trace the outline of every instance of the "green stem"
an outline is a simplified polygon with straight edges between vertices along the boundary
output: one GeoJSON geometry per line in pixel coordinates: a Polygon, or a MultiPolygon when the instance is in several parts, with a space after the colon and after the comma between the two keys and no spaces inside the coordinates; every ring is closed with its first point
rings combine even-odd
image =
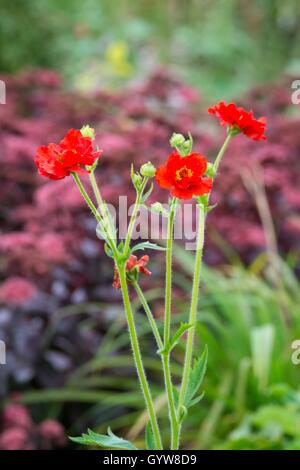
{"type": "Polygon", "coordinates": [[[128,230],[125,242],[124,248],[124,252],[125,254],[128,252],[134,226],[139,208],[141,201],[142,196],[146,186],[148,179],[149,178],[145,177],[140,188],[137,192],[137,195],[132,215],[130,219],[128,230]]]}
{"type": "MultiPolygon", "coordinates": [[[[201,271],[201,266],[204,242],[205,226],[205,220],[206,216],[205,207],[201,204],[198,205],[199,222],[198,229],[196,253],[194,273],[192,292],[189,320],[188,319],[189,324],[195,324],[197,315],[199,290],[201,271]]],[[[183,374],[178,403],[178,415],[180,416],[187,388],[190,373],[192,365],[193,350],[195,329],[194,326],[189,329],[188,334],[184,364],[183,374]]],[[[233,136],[230,132],[229,132],[215,160],[214,165],[215,177],[223,156],[233,136]]],[[[179,430],[179,438],[180,436],[180,428],[179,430]]]]}
{"type": "Polygon", "coordinates": [[[83,186],[81,181],[77,173],[73,172],[72,175],[77,186],[79,190],[86,202],[93,214],[95,218],[100,224],[106,236],[107,236],[107,240],[110,246],[113,251],[115,257],[117,260],[118,255],[116,247],[114,242],[107,230],[106,226],[101,216],[97,210],[83,186]]]}
{"type": "Polygon", "coordinates": [[[169,411],[171,426],[171,450],[178,450],[179,442],[179,426],[177,418],[176,408],[174,398],[172,380],[170,366],[170,352],[162,355],[162,361],[163,365],[164,377],[168,402],[169,411]]]}
{"type": "Polygon", "coordinates": [[[95,172],[93,169],[89,174],[89,176],[94,195],[101,215],[103,219],[103,223],[107,226],[107,231],[112,239],[116,238],[115,237],[115,231],[113,226],[112,225],[110,214],[109,214],[107,206],[101,195],[95,176],[95,172]]]}
{"type": "MultiPolygon", "coordinates": [[[[171,450],[177,450],[179,442],[178,439],[178,426],[176,414],[176,409],[173,396],[173,391],[171,378],[170,365],[170,353],[161,355],[162,362],[168,402],[170,416],[172,424],[171,450]]],[[[153,332],[159,349],[163,349],[163,345],[155,320],[152,314],[151,310],[145,297],[141,289],[138,284],[134,281],[133,285],[141,302],[149,320],[153,332]]]]}
{"type": "Polygon", "coordinates": [[[164,343],[165,347],[168,344],[170,337],[171,305],[171,298],[172,276],[172,260],[173,238],[173,228],[174,224],[175,210],[176,198],[173,198],[170,207],[170,211],[168,221],[167,234],[166,257],[166,274],[165,297],[165,311],[164,334],[164,343]]]}
{"type": "MultiPolygon", "coordinates": [[[[205,211],[203,205],[198,204],[198,209],[199,219],[196,254],[194,276],[193,282],[191,303],[189,320],[189,324],[194,324],[196,320],[198,303],[198,299],[200,280],[201,262],[204,243],[205,217],[205,211]]],[[[178,412],[180,413],[182,405],[183,405],[188,383],[192,360],[194,337],[195,327],[193,326],[188,330],[188,335],[182,380],[178,405],[178,412]]]]}
{"type": "MultiPolygon", "coordinates": [[[[171,299],[172,277],[172,259],[173,237],[173,229],[174,225],[175,209],[177,201],[176,198],[173,198],[170,207],[170,211],[168,221],[167,237],[166,256],[166,275],[165,298],[165,308],[164,331],[164,348],[168,348],[170,337],[171,309],[171,299]]],[[[162,355],[165,385],[168,398],[168,403],[171,428],[171,450],[175,450],[178,449],[178,425],[177,416],[173,392],[172,380],[170,366],[170,351],[162,355]]]]}
{"type": "Polygon", "coordinates": [[[122,292],[125,311],[127,319],[133,354],[137,372],[143,393],[147,408],[152,429],[155,443],[157,451],[163,449],[161,438],[151,394],[143,365],[135,326],[134,319],[129,297],[126,276],[126,265],[123,263],[118,265],[120,281],[122,292]]]}
{"type": "Polygon", "coordinates": [[[135,289],[139,299],[143,307],[149,321],[153,333],[156,340],[157,345],[159,349],[163,349],[163,344],[159,331],[152,313],[148,303],[139,285],[135,280],[132,284],[135,289]]]}
{"type": "Polygon", "coordinates": [[[233,137],[231,133],[229,132],[218,154],[216,158],[213,167],[214,165],[214,169],[215,173],[217,173],[220,163],[225,152],[232,138],[233,137]]]}
{"type": "Polygon", "coordinates": [[[102,206],[103,208],[103,203],[104,203],[98,186],[96,180],[95,176],[94,171],[89,172],[89,176],[91,184],[95,197],[97,204],[101,211],[102,206]]]}

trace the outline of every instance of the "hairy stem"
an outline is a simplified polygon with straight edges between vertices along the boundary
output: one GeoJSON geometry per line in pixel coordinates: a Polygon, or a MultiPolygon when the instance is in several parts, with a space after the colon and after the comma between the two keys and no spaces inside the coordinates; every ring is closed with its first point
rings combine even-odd
{"type": "MultiPolygon", "coordinates": [[[[165,297],[165,308],[164,331],[164,346],[167,350],[169,344],[170,338],[171,307],[172,270],[172,259],[173,237],[173,233],[175,210],[177,199],[173,198],[170,206],[170,210],[168,222],[166,256],[166,274],[165,297]]],[[[171,450],[176,450],[178,447],[178,425],[177,416],[174,398],[173,389],[170,366],[170,351],[162,355],[164,378],[168,400],[169,414],[171,426],[171,450]]]]}
{"type": "MultiPolygon", "coordinates": [[[[173,396],[173,392],[171,379],[170,364],[170,353],[165,354],[161,354],[161,358],[163,367],[164,377],[166,387],[166,391],[169,409],[170,417],[172,416],[173,427],[171,441],[171,449],[175,451],[178,447],[178,427],[176,415],[176,409],[173,396]]],[[[139,285],[135,281],[134,286],[148,318],[159,349],[163,349],[163,343],[160,336],[155,320],[153,317],[151,310],[145,297],[139,285]]]]}
{"type": "Polygon", "coordinates": [[[72,175],[77,186],[79,190],[82,195],[95,218],[100,225],[107,238],[107,241],[111,248],[116,259],[118,256],[117,250],[113,239],[112,239],[110,234],[107,229],[106,225],[103,220],[103,219],[94,205],[92,201],[86,191],[77,173],[73,172],[72,175]]]}
{"type": "Polygon", "coordinates": [[[120,281],[122,292],[125,311],[128,325],[134,359],[139,379],[146,404],[152,429],[156,448],[157,450],[161,450],[163,448],[159,429],[150,389],[148,384],[144,368],[140,351],[133,314],[129,297],[126,276],[126,268],[124,263],[118,265],[120,281]]]}
{"type": "Polygon", "coordinates": [[[133,281],[133,286],[143,307],[149,321],[153,333],[156,340],[157,345],[159,349],[163,349],[163,344],[159,331],[152,313],[148,303],[139,285],[136,281],[133,281]]]}
{"type": "MultiPolygon", "coordinates": [[[[205,211],[203,206],[199,203],[198,208],[198,213],[199,217],[197,243],[196,253],[194,274],[192,292],[189,320],[189,324],[195,324],[197,314],[198,300],[200,281],[201,264],[204,242],[205,218],[205,211]]],[[[188,335],[182,380],[178,405],[178,412],[180,413],[182,405],[183,405],[188,383],[192,362],[193,348],[195,328],[193,325],[188,331],[188,335]]]]}
{"type": "MultiPolygon", "coordinates": [[[[189,319],[188,322],[193,325],[195,324],[197,317],[198,302],[200,282],[202,257],[204,244],[205,226],[206,213],[205,208],[202,204],[198,204],[198,219],[199,217],[198,228],[196,253],[193,282],[189,319]]],[[[188,332],[188,336],[185,355],[183,373],[178,403],[178,414],[180,417],[182,406],[183,406],[191,369],[192,365],[193,351],[195,330],[195,326],[192,326],[188,332]]],[[[233,136],[229,131],[228,134],[217,156],[213,165],[214,171],[216,176],[219,166],[227,148],[233,136]]],[[[180,434],[180,428],[179,430],[179,436],[180,434]]]]}
{"type": "Polygon", "coordinates": [[[111,220],[111,218],[106,204],[101,195],[95,176],[95,172],[93,169],[89,174],[90,181],[96,201],[101,215],[103,219],[103,223],[104,223],[107,229],[107,231],[112,239],[115,239],[115,229],[111,220]]]}
{"type": "Polygon", "coordinates": [[[215,173],[217,173],[220,163],[230,142],[232,138],[233,137],[231,133],[229,132],[218,154],[213,165],[215,173]]]}
{"type": "Polygon", "coordinates": [[[124,249],[124,253],[128,252],[134,226],[138,212],[142,197],[144,191],[147,183],[148,179],[149,178],[145,177],[140,188],[137,192],[137,194],[135,203],[132,215],[130,219],[128,230],[125,242],[124,249]]]}

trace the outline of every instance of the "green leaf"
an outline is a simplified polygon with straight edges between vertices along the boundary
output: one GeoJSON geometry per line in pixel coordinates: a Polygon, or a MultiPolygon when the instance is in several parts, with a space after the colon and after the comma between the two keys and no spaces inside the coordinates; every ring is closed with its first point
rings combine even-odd
{"type": "Polygon", "coordinates": [[[264,428],[277,425],[282,431],[284,433],[291,436],[300,437],[300,415],[297,411],[297,407],[292,405],[284,407],[270,404],[262,407],[257,410],[253,415],[251,419],[252,424],[260,428],[264,428]]]}
{"type": "Polygon", "coordinates": [[[142,242],[137,244],[132,247],[131,252],[138,251],[136,250],[141,250],[150,249],[160,251],[165,251],[166,249],[166,248],[156,244],[146,241],[147,242],[142,242]]]}
{"type": "Polygon", "coordinates": [[[170,352],[176,345],[181,337],[187,330],[193,326],[193,324],[190,324],[186,322],[185,323],[181,323],[180,327],[178,329],[175,333],[173,337],[171,338],[168,349],[169,349],[170,352]]]}
{"type": "Polygon", "coordinates": [[[96,433],[89,429],[88,430],[88,434],[84,434],[80,437],[70,437],[70,440],[77,443],[90,446],[96,446],[117,449],[134,450],[138,450],[132,443],[124,439],[117,436],[112,432],[110,428],[108,428],[107,435],[103,435],[96,433]]]}
{"type": "Polygon", "coordinates": [[[177,387],[173,385],[172,390],[173,388],[173,393],[174,401],[176,408],[178,407],[179,397],[179,392],[177,387]]]}
{"type": "Polygon", "coordinates": [[[148,422],[146,426],[145,433],[146,450],[155,450],[155,445],[154,438],[151,427],[150,423],[148,422]]]}
{"type": "Polygon", "coordinates": [[[192,369],[190,373],[189,379],[185,396],[184,402],[184,406],[187,408],[190,406],[203,381],[207,366],[208,352],[207,346],[206,346],[203,353],[199,358],[195,359],[192,369]]]}
{"type": "Polygon", "coordinates": [[[205,394],[204,391],[202,394],[195,398],[191,400],[190,404],[189,402],[189,407],[191,407],[200,402],[203,398],[205,394]]]}
{"type": "Polygon", "coordinates": [[[111,258],[113,258],[113,253],[110,247],[107,243],[104,243],[104,250],[107,256],[111,258]]]}
{"type": "Polygon", "coordinates": [[[158,350],[157,353],[162,355],[167,354],[176,346],[180,338],[185,332],[186,331],[193,326],[193,324],[185,323],[181,323],[180,327],[178,329],[174,335],[166,346],[158,350]]]}
{"type": "Polygon", "coordinates": [[[217,207],[218,204],[217,203],[215,204],[206,206],[205,208],[205,212],[208,213],[213,210],[213,209],[217,207]]]}

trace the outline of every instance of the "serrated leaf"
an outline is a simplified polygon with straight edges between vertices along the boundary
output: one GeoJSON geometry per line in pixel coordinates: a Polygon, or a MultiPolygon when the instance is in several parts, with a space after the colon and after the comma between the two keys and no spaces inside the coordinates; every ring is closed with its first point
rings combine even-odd
{"type": "Polygon", "coordinates": [[[177,387],[173,385],[172,389],[173,391],[174,403],[176,408],[178,407],[179,397],[179,392],[177,387]]]}
{"type": "Polygon", "coordinates": [[[175,347],[181,337],[187,330],[193,326],[193,324],[190,324],[186,322],[185,323],[181,323],[180,327],[178,329],[175,333],[173,337],[171,338],[168,349],[170,351],[175,347]]]}
{"type": "Polygon", "coordinates": [[[202,394],[195,398],[191,400],[190,405],[189,403],[189,407],[191,407],[198,403],[199,402],[204,398],[205,392],[202,393],[202,394]]]}
{"type": "Polygon", "coordinates": [[[155,445],[154,438],[150,423],[148,422],[146,426],[145,433],[146,450],[155,450],[155,445]]]}
{"type": "Polygon", "coordinates": [[[111,258],[113,258],[113,253],[111,249],[107,243],[104,243],[104,250],[107,256],[111,258]]]}
{"type": "Polygon", "coordinates": [[[184,400],[184,405],[187,409],[191,404],[192,400],[198,391],[203,381],[207,366],[208,352],[207,345],[204,351],[200,358],[195,359],[190,375],[184,400]]]}
{"type": "Polygon", "coordinates": [[[117,436],[112,432],[110,428],[108,428],[107,435],[103,435],[96,433],[89,429],[88,430],[88,434],[84,434],[80,437],[70,437],[70,440],[77,443],[85,445],[102,447],[115,449],[138,450],[130,441],[124,439],[117,436]]]}
{"type": "Polygon", "coordinates": [[[166,249],[166,248],[156,244],[146,241],[147,242],[143,242],[139,243],[132,247],[131,252],[138,251],[136,250],[141,250],[150,249],[160,251],[165,251],[166,249]]]}

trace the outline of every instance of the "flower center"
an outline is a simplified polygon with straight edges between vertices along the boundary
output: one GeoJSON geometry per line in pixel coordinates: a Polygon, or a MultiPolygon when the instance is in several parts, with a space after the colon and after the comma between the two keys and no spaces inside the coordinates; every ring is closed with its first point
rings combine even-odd
{"type": "Polygon", "coordinates": [[[183,167],[176,171],[176,181],[180,181],[184,178],[189,178],[193,176],[193,171],[185,166],[183,166],[183,167]]]}

